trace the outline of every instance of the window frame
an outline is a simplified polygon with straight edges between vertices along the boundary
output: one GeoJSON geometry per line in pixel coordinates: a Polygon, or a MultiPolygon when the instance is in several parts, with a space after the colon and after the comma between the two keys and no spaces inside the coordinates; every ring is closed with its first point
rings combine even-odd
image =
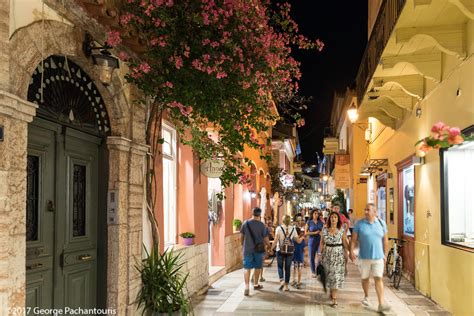
{"type": "Polygon", "coordinates": [[[177,185],[178,164],[177,149],[178,146],[177,133],[176,129],[172,125],[165,121],[162,121],[162,134],[164,129],[171,133],[171,155],[162,152],[162,164],[164,168],[163,160],[168,160],[172,162],[173,166],[172,172],[174,179],[174,195],[173,199],[174,207],[174,226],[173,231],[168,234],[166,230],[170,228],[165,221],[166,218],[165,213],[169,210],[165,210],[164,204],[165,194],[165,187],[163,179],[164,171],[162,175],[163,191],[163,222],[165,228],[163,232],[164,244],[164,248],[174,247],[178,243],[177,239],[178,225],[178,221],[177,206],[178,202],[177,185]],[[168,239],[169,235],[173,235],[171,243],[168,239]]]}
{"type": "MultiPolygon", "coordinates": [[[[441,219],[441,243],[442,245],[454,248],[468,252],[474,253],[474,248],[467,247],[454,242],[451,242],[449,236],[449,202],[448,173],[447,162],[445,159],[445,154],[450,148],[444,148],[439,150],[440,160],[440,199],[441,203],[440,207],[441,219]]],[[[462,130],[462,134],[467,135],[474,134],[474,125],[472,125],[462,130]]]]}
{"type": "Polygon", "coordinates": [[[416,197],[417,189],[416,180],[417,172],[415,167],[413,164],[413,160],[414,154],[409,156],[400,162],[396,164],[397,170],[398,188],[397,197],[398,203],[397,207],[398,217],[398,237],[414,242],[416,239],[416,205],[417,195],[416,197]],[[413,202],[414,206],[414,211],[413,215],[414,219],[414,232],[412,236],[405,234],[403,203],[403,196],[404,188],[403,188],[405,184],[403,180],[403,171],[409,167],[413,167],[414,187],[414,198],[413,202]]]}

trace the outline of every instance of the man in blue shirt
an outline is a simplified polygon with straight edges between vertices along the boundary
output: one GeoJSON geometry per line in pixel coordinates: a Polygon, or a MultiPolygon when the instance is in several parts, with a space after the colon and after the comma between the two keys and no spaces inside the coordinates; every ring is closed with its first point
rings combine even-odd
{"type": "Polygon", "coordinates": [[[263,243],[267,249],[270,245],[268,234],[268,230],[260,220],[262,211],[259,207],[255,207],[252,212],[254,216],[250,219],[245,221],[241,228],[241,240],[243,252],[243,262],[244,272],[245,288],[244,295],[249,296],[249,282],[251,269],[255,269],[254,276],[254,289],[259,290],[264,287],[258,283],[263,266],[263,262],[265,251],[261,252],[256,251],[256,244],[263,243]]]}
{"type": "Polygon", "coordinates": [[[365,218],[358,221],[353,230],[350,252],[350,259],[354,262],[356,258],[354,251],[356,243],[359,243],[359,269],[361,274],[362,284],[365,296],[361,303],[368,307],[370,304],[368,299],[369,281],[370,274],[372,273],[375,282],[375,286],[379,304],[378,309],[379,312],[385,312],[390,310],[390,306],[385,303],[384,298],[384,290],[383,279],[384,263],[389,249],[388,245],[387,228],[385,222],[381,221],[376,215],[376,209],[374,203],[369,203],[364,210],[365,212],[365,218]]]}

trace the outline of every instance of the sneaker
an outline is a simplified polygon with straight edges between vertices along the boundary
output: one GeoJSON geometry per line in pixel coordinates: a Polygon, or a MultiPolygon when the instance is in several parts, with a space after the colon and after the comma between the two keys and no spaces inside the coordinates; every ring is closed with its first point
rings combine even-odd
{"type": "Polygon", "coordinates": [[[261,277],[260,280],[260,282],[264,282],[267,280],[265,278],[261,277]]]}
{"type": "Polygon", "coordinates": [[[391,307],[389,305],[385,304],[382,304],[378,306],[378,312],[385,312],[390,311],[391,307]]]}
{"type": "Polygon", "coordinates": [[[370,306],[370,303],[368,297],[363,297],[365,298],[361,301],[362,305],[366,306],[370,306]]]}

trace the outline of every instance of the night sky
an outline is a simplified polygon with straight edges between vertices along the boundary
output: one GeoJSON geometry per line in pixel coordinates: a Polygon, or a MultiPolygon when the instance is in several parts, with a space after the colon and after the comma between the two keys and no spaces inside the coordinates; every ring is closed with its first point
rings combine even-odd
{"type": "Polygon", "coordinates": [[[311,164],[316,162],[316,151],[322,156],[322,149],[325,127],[329,127],[331,108],[334,91],[344,92],[346,88],[354,83],[357,72],[367,41],[367,0],[343,1],[291,0],[292,17],[299,24],[300,32],[312,39],[319,38],[326,44],[322,52],[293,50],[293,55],[301,64],[302,78],[300,84],[300,94],[307,96],[313,96],[313,101],[310,107],[303,114],[307,124],[298,130],[302,154],[302,161],[311,164]]]}

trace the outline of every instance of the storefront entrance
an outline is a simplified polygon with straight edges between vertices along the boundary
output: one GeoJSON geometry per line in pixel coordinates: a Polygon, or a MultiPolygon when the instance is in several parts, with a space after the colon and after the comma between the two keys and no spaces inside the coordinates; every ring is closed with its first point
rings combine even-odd
{"type": "Polygon", "coordinates": [[[398,182],[398,237],[406,241],[402,248],[403,266],[403,271],[406,277],[413,283],[415,279],[415,233],[415,180],[415,171],[411,155],[410,157],[397,164],[398,182]]]}
{"type": "Polygon", "coordinates": [[[106,248],[107,238],[105,218],[105,198],[107,183],[106,149],[103,140],[110,128],[106,111],[101,97],[91,79],[84,73],[80,67],[62,56],[51,56],[38,66],[32,77],[28,92],[28,100],[39,105],[37,116],[28,127],[26,229],[26,306],[45,308],[90,308],[101,307],[105,305],[106,248]]]}

